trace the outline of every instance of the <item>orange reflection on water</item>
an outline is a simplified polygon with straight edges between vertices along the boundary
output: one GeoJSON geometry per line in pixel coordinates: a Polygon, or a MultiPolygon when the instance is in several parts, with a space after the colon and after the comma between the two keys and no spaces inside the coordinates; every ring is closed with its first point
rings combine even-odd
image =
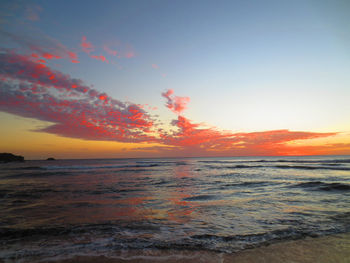
{"type": "MultiPolygon", "coordinates": [[[[178,187],[173,187],[174,191],[170,192],[167,199],[173,209],[167,211],[168,216],[169,220],[174,221],[180,223],[185,223],[191,220],[193,213],[195,209],[193,202],[183,200],[192,196],[193,188],[188,186],[184,187],[180,186],[178,187]]],[[[180,179],[186,177],[188,178],[194,176],[189,170],[186,165],[179,165],[174,170],[174,175],[175,179],[180,179]]]]}

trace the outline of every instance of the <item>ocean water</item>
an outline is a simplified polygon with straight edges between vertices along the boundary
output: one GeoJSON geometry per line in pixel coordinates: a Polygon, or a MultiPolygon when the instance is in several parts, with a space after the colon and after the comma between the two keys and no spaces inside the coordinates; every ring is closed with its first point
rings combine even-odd
{"type": "Polygon", "coordinates": [[[254,247],[288,240],[350,232],[350,156],[310,156],[306,157],[257,157],[158,159],[106,159],[84,160],[28,161],[22,163],[0,164],[0,260],[11,262],[27,262],[68,258],[78,255],[112,255],[117,251],[125,251],[159,249],[210,251],[232,253],[254,247]]]}

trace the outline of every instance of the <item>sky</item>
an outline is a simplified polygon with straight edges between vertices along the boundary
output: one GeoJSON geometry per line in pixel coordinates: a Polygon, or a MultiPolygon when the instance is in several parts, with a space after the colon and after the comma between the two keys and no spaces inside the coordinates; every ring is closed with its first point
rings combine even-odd
{"type": "Polygon", "coordinates": [[[0,152],[9,152],[22,155],[27,159],[40,159],[52,156],[58,158],[106,158],[228,156],[330,155],[350,154],[350,10],[350,2],[345,0],[263,1],[98,1],[4,1],[0,2],[0,152]]]}

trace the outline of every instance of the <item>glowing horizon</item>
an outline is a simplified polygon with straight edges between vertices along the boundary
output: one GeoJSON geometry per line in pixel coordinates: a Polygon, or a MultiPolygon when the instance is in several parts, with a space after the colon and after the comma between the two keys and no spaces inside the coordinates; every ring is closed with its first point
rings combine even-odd
{"type": "Polygon", "coordinates": [[[338,38],[339,32],[350,32],[345,25],[350,19],[343,17],[335,23],[331,18],[343,13],[341,4],[320,4],[316,10],[312,9],[314,1],[307,2],[303,8],[297,4],[280,4],[269,2],[264,8],[257,2],[250,6],[239,1],[235,3],[223,2],[222,7],[212,10],[214,3],[209,1],[198,6],[193,3],[183,10],[184,2],[155,4],[108,2],[111,10],[118,10],[116,17],[106,9],[104,19],[96,14],[96,21],[87,20],[101,5],[89,6],[77,21],[72,14],[80,7],[78,2],[73,4],[64,21],[56,14],[69,3],[43,3],[37,1],[13,4],[9,1],[3,4],[0,27],[0,36],[4,40],[0,47],[0,119],[2,123],[0,151],[23,155],[27,159],[40,159],[50,156],[61,158],[183,157],[235,156],[350,155],[350,128],[349,117],[350,78],[346,68],[350,68],[350,56],[345,47],[350,40],[338,38]],[[246,21],[243,16],[233,17],[230,13],[234,8],[245,11],[256,21],[237,26],[246,21]],[[287,5],[294,16],[285,18],[280,15],[270,16],[269,7],[284,12],[287,5]],[[208,19],[223,31],[218,32],[209,27],[207,33],[201,22],[208,26],[205,18],[208,11],[213,16],[208,19]],[[164,31],[164,27],[151,19],[151,14],[158,17],[166,25],[175,27],[173,32],[164,31]],[[171,15],[171,6],[190,24],[176,22],[180,19],[171,15]],[[152,40],[162,31],[168,39],[158,38],[162,45],[152,40]],[[123,16],[122,12],[133,14],[132,6],[140,16],[123,16]],[[114,27],[122,21],[128,22],[126,28],[114,27]],[[195,45],[183,46],[188,37],[195,45]],[[95,27],[104,26],[103,34],[95,27]],[[143,31],[138,27],[144,24],[148,25],[143,31]],[[217,49],[211,47],[214,38],[217,49]],[[181,54],[182,60],[171,53],[181,54]],[[322,17],[325,11],[330,17],[322,17]],[[309,14],[315,19],[309,21],[309,14]]]}

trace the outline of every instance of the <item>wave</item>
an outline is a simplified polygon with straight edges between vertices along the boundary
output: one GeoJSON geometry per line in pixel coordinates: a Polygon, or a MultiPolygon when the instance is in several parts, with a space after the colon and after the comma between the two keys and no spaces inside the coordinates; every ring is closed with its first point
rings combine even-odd
{"type": "Polygon", "coordinates": [[[68,235],[89,233],[94,234],[102,233],[103,234],[124,233],[124,231],[133,230],[136,232],[139,231],[155,231],[160,230],[160,226],[149,222],[115,222],[111,221],[113,222],[109,222],[98,224],[66,225],[60,225],[49,227],[24,228],[20,228],[0,227],[0,240],[16,238],[20,238],[27,237],[29,238],[37,236],[47,236],[47,237],[64,235],[69,234],[68,235]]]}
{"type": "Polygon", "coordinates": [[[246,162],[248,161],[241,161],[237,160],[239,161],[196,161],[199,163],[231,163],[229,164],[235,163],[239,163],[246,162]]]}
{"type": "Polygon", "coordinates": [[[234,186],[232,187],[249,186],[260,186],[273,185],[278,184],[280,183],[265,181],[244,181],[246,182],[241,182],[226,184],[222,186],[227,187],[229,187],[234,186]]]}
{"type": "MultiPolygon", "coordinates": [[[[236,252],[245,249],[257,247],[283,241],[301,239],[307,237],[316,237],[327,234],[331,233],[331,230],[313,231],[307,228],[293,227],[289,227],[284,229],[273,230],[268,232],[254,234],[238,235],[222,235],[208,234],[194,235],[190,237],[195,240],[199,240],[203,244],[206,249],[214,245],[223,243],[227,244],[231,247],[230,250],[216,246],[222,252],[236,252]]],[[[227,245],[224,247],[228,247],[227,245]]]]}
{"type": "Polygon", "coordinates": [[[149,248],[166,249],[187,250],[191,249],[198,250],[205,250],[221,252],[235,252],[243,249],[255,247],[272,243],[276,241],[298,239],[308,236],[317,236],[320,234],[310,231],[299,229],[289,228],[262,233],[242,235],[231,235],[223,236],[212,234],[199,234],[175,240],[143,239],[142,235],[131,240],[127,237],[129,231],[136,232],[156,232],[160,230],[159,226],[147,225],[138,225],[134,224],[122,228],[107,224],[91,225],[72,227],[67,227],[59,226],[48,228],[16,229],[7,228],[0,229],[0,240],[14,240],[19,239],[23,240],[30,239],[28,240],[50,237],[50,239],[64,237],[64,236],[85,235],[89,233],[93,235],[104,235],[108,234],[119,233],[118,238],[113,240],[112,244],[109,238],[109,245],[103,243],[103,248],[116,249],[129,249],[149,248]],[[124,232],[126,236],[122,236],[124,232]]]}
{"type": "Polygon", "coordinates": [[[42,169],[51,170],[64,170],[62,169],[71,170],[87,170],[106,169],[125,168],[140,168],[155,167],[160,166],[159,164],[155,163],[151,163],[149,164],[145,164],[125,165],[114,165],[94,166],[46,166],[42,167],[42,169]]]}
{"type": "Polygon", "coordinates": [[[294,169],[311,170],[334,170],[345,171],[349,171],[350,169],[349,167],[342,167],[324,166],[309,166],[291,165],[277,165],[275,166],[269,166],[272,168],[289,169],[294,169]]]}
{"type": "Polygon", "coordinates": [[[186,162],[177,162],[174,164],[178,166],[183,165],[188,165],[188,163],[186,162]]]}
{"type": "Polygon", "coordinates": [[[158,164],[163,166],[164,165],[186,165],[190,164],[185,161],[137,161],[136,163],[146,164],[150,164],[150,163],[154,164],[158,164]]]}
{"type": "Polygon", "coordinates": [[[169,164],[173,164],[177,162],[175,161],[136,161],[136,163],[145,164],[162,164],[160,165],[164,164],[162,165],[169,164]]]}
{"type": "Polygon", "coordinates": [[[337,164],[343,164],[350,163],[350,159],[333,159],[315,160],[296,160],[284,159],[281,159],[277,160],[265,160],[251,161],[253,162],[257,162],[280,163],[304,163],[323,164],[328,164],[332,165],[337,164]]]}
{"type": "Polygon", "coordinates": [[[219,197],[215,195],[195,195],[197,196],[186,197],[188,198],[184,198],[181,200],[188,201],[206,201],[216,199],[219,197]]]}
{"type": "Polygon", "coordinates": [[[35,166],[30,166],[26,167],[20,167],[8,168],[5,170],[44,170],[44,169],[43,167],[35,166]]]}
{"type": "Polygon", "coordinates": [[[311,182],[300,183],[293,186],[295,187],[299,187],[306,188],[314,190],[331,191],[350,191],[350,184],[338,183],[327,183],[319,181],[309,181],[311,182]]]}
{"type": "Polygon", "coordinates": [[[291,227],[284,229],[273,230],[269,232],[253,234],[241,235],[235,235],[223,236],[212,234],[194,235],[190,237],[195,239],[218,240],[227,242],[232,241],[250,241],[250,243],[255,243],[260,242],[258,243],[274,240],[281,240],[301,238],[308,236],[317,236],[317,234],[313,232],[308,231],[305,229],[297,229],[291,227]]]}
{"type": "Polygon", "coordinates": [[[310,228],[302,223],[295,225],[274,230],[247,234],[214,234],[203,229],[199,231],[206,231],[204,232],[194,232],[187,236],[176,235],[175,228],[171,227],[168,228],[159,223],[141,222],[118,222],[100,223],[99,224],[67,225],[65,226],[61,225],[44,228],[40,227],[26,229],[12,228],[0,228],[0,243],[17,247],[12,251],[8,250],[8,254],[2,254],[3,258],[11,259],[11,257],[16,257],[16,259],[27,259],[38,256],[42,258],[54,255],[74,255],[76,252],[103,255],[119,250],[138,249],[172,249],[178,252],[185,250],[223,252],[231,253],[251,248],[272,244],[280,241],[301,239],[307,237],[315,237],[329,234],[340,233],[344,231],[332,227],[321,229],[310,228]],[[21,254],[18,253],[17,242],[21,242],[21,254]],[[45,247],[41,246],[45,241],[45,247]]]}
{"type": "Polygon", "coordinates": [[[330,218],[336,221],[340,221],[346,223],[344,224],[350,225],[350,212],[343,212],[345,213],[341,213],[334,215],[330,216],[330,218]]]}
{"type": "Polygon", "coordinates": [[[350,171],[350,167],[344,167],[324,166],[317,166],[297,165],[244,165],[224,166],[218,166],[208,165],[207,168],[212,169],[245,169],[262,168],[283,169],[289,169],[310,170],[331,170],[346,171],[350,171]]]}
{"type": "Polygon", "coordinates": [[[35,199],[40,198],[44,195],[46,194],[57,193],[61,193],[66,192],[62,190],[48,189],[36,189],[34,190],[29,190],[13,191],[9,190],[3,193],[3,198],[9,198],[13,199],[16,198],[35,199]]]}
{"type": "Polygon", "coordinates": [[[265,159],[261,159],[259,160],[242,160],[222,161],[210,161],[212,160],[204,161],[197,161],[200,163],[225,164],[246,163],[305,163],[322,164],[337,165],[350,163],[350,159],[333,159],[313,160],[301,160],[285,159],[271,160],[265,159]]]}
{"type": "Polygon", "coordinates": [[[128,172],[131,173],[129,172],[135,173],[148,172],[152,172],[157,171],[156,169],[152,169],[138,168],[131,169],[129,168],[127,169],[123,168],[125,169],[120,169],[112,171],[112,173],[116,173],[116,174],[125,172],[124,173],[128,172]]]}
{"type": "MultiPolygon", "coordinates": [[[[56,236],[68,234],[79,234],[88,233],[97,234],[98,232],[103,233],[108,233],[112,235],[117,232],[123,234],[125,230],[131,230],[136,232],[141,231],[159,231],[162,229],[161,225],[148,222],[115,222],[109,222],[98,224],[67,225],[63,226],[59,225],[50,227],[22,228],[0,227],[0,240],[11,238],[43,236],[56,236]]],[[[190,236],[191,239],[199,240],[206,239],[208,240],[213,239],[225,241],[231,241],[248,240],[246,241],[277,239],[281,240],[287,237],[299,237],[320,235],[323,233],[332,233],[333,228],[321,230],[316,230],[312,231],[307,226],[303,227],[297,226],[260,233],[243,235],[245,234],[230,235],[198,234],[190,236]]],[[[336,215],[331,218],[337,220],[339,219],[336,215]]],[[[347,219],[349,217],[349,213],[345,213],[347,219]]],[[[343,214],[339,214],[339,216],[343,216],[343,214]]]]}
{"type": "Polygon", "coordinates": [[[25,178],[36,178],[41,177],[58,176],[65,176],[72,175],[72,173],[68,172],[64,172],[51,171],[53,172],[47,171],[42,171],[38,172],[32,172],[18,173],[5,176],[1,177],[6,179],[25,178]]]}
{"type": "Polygon", "coordinates": [[[207,165],[206,168],[213,169],[245,169],[258,168],[262,168],[267,166],[257,165],[242,165],[226,166],[219,166],[207,165]]]}
{"type": "Polygon", "coordinates": [[[272,161],[274,162],[281,162],[298,163],[313,163],[318,164],[316,163],[327,164],[337,164],[350,163],[350,159],[338,159],[320,160],[291,160],[284,159],[280,160],[272,161]]]}
{"type": "Polygon", "coordinates": [[[223,184],[219,184],[219,185],[208,188],[208,190],[225,190],[239,188],[244,188],[242,187],[251,188],[256,188],[269,186],[270,187],[281,184],[280,182],[262,181],[246,181],[242,182],[238,182],[223,184]]]}

